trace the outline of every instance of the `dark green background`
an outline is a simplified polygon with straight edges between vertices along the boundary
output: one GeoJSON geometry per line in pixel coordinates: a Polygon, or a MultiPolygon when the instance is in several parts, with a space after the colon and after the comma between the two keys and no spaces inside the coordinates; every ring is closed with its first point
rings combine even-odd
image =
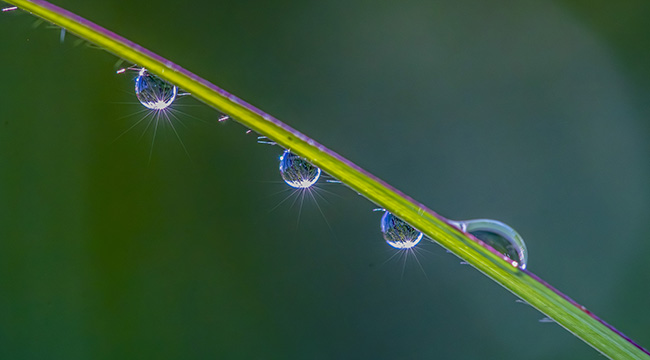
{"type": "MultiPolygon", "coordinates": [[[[540,323],[541,313],[515,301],[515,297],[435,244],[423,244],[418,255],[422,271],[411,256],[404,264],[382,240],[374,206],[342,186],[328,185],[319,202],[331,230],[312,201],[306,200],[301,213],[287,201],[273,210],[287,194],[277,171],[278,148],[260,145],[237,123],[216,124],[217,114],[188,97],[178,99],[179,133],[189,153],[188,157],[168,125],[159,129],[151,156],[153,133],[142,125],[118,137],[138,120],[131,74],[115,75],[115,57],[98,49],[76,45],[73,35],[59,43],[59,30],[33,26],[33,16],[6,12],[0,18],[0,359],[201,359],[205,358],[348,359],[599,359],[599,354],[555,324],[540,323]]],[[[56,2],[172,60],[292,125],[451,219],[496,218],[514,226],[528,242],[531,270],[641,343],[650,346],[650,241],[649,94],[650,86],[650,6],[645,2],[568,1],[560,2],[463,0],[382,2],[316,1],[94,1],[62,0],[56,2]]]]}

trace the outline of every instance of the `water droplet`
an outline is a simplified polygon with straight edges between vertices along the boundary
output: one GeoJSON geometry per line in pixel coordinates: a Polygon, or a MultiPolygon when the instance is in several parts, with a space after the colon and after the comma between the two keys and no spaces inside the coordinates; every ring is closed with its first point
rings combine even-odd
{"type": "Polygon", "coordinates": [[[513,261],[513,265],[525,270],[527,263],[528,252],[523,238],[511,227],[499,221],[487,219],[475,219],[477,220],[455,221],[450,222],[463,231],[471,234],[478,239],[484,242],[494,249],[513,261]]]}
{"type": "Polygon", "coordinates": [[[273,141],[271,141],[268,137],[264,136],[258,136],[257,139],[257,143],[262,144],[275,146],[277,143],[273,141]]]}
{"type": "Polygon", "coordinates": [[[310,187],[317,182],[321,174],[321,170],[304,159],[290,152],[290,150],[285,150],[283,154],[280,158],[279,169],[283,179],[290,187],[301,189],[305,189],[310,187]]]}
{"type": "Polygon", "coordinates": [[[13,11],[18,9],[19,8],[15,6],[11,6],[11,7],[2,8],[2,12],[4,12],[13,11]]]}
{"type": "Polygon", "coordinates": [[[135,80],[135,92],[138,99],[142,105],[151,110],[163,110],[169,107],[176,98],[178,91],[177,87],[148,72],[145,68],[139,70],[138,75],[135,80]]]}
{"type": "Polygon", "coordinates": [[[389,245],[397,249],[411,249],[419,243],[423,237],[422,233],[414,228],[404,221],[398,218],[392,214],[386,211],[382,217],[381,222],[381,229],[384,238],[389,245]]]}

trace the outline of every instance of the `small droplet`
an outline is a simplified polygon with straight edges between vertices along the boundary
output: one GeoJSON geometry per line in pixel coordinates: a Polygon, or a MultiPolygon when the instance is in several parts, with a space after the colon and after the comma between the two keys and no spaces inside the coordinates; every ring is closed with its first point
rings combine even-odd
{"type": "Polygon", "coordinates": [[[382,217],[381,222],[381,230],[384,238],[389,245],[397,249],[410,249],[416,246],[420,242],[423,237],[422,233],[404,221],[398,218],[389,212],[387,210],[382,217]]]}
{"type": "Polygon", "coordinates": [[[225,115],[221,115],[218,119],[218,122],[224,122],[228,120],[229,120],[229,116],[225,115]]]}
{"type": "Polygon", "coordinates": [[[321,171],[319,168],[308,162],[304,159],[290,152],[290,150],[285,150],[282,156],[280,156],[279,170],[284,181],[291,187],[301,189],[305,189],[310,187],[317,182],[321,175],[321,171]]]}
{"type": "Polygon", "coordinates": [[[257,143],[262,144],[275,146],[277,143],[273,141],[271,141],[268,137],[264,136],[258,136],[257,139],[257,143]]]}
{"type": "Polygon", "coordinates": [[[526,269],[528,253],[524,240],[513,228],[499,221],[487,219],[475,219],[477,220],[457,221],[450,222],[461,230],[472,235],[513,261],[512,264],[522,269],[526,269]]]}
{"type": "Polygon", "coordinates": [[[149,109],[156,110],[163,110],[169,107],[176,98],[178,91],[177,87],[148,72],[145,68],[139,70],[138,75],[135,80],[135,92],[138,99],[142,105],[149,109]]]}
{"type": "Polygon", "coordinates": [[[18,9],[18,7],[14,6],[10,7],[7,7],[2,9],[2,13],[3,12],[13,11],[18,9]]]}

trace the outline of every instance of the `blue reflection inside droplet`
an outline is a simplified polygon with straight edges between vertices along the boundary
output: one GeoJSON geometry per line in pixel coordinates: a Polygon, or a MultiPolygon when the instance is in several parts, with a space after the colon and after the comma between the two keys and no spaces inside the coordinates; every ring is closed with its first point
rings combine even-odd
{"type": "Polygon", "coordinates": [[[414,228],[404,221],[398,218],[389,212],[386,211],[382,217],[381,222],[381,230],[384,238],[389,245],[398,249],[411,249],[419,243],[423,237],[422,233],[414,228]]]}
{"type": "Polygon", "coordinates": [[[138,99],[142,105],[151,110],[163,110],[169,107],[176,98],[178,90],[176,86],[169,83],[150,73],[145,68],[141,68],[135,80],[135,92],[138,99]]]}
{"type": "Polygon", "coordinates": [[[321,170],[301,157],[290,152],[290,150],[285,150],[283,154],[280,158],[279,169],[283,179],[290,187],[301,189],[305,189],[310,187],[317,182],[321,174],[321,170]]]}

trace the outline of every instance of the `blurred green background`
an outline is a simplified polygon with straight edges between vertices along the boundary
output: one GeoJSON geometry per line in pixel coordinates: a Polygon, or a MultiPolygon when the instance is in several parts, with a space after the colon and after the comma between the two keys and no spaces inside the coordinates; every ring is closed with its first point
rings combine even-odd
{"type": "MultiPolygon", "coordinates": [[[[597,359],[599,354],[555,324],[537,322],[543,316],[433,243],[423,244],[415,258],[401,259],[382,241],[375,207],[343,186],[323,185],[320,202],[326,221],[312,200],[292,206],[276,168],[280,149],[259,144],[237,123],[216,124],[217,114],[187,96],[178,100],[176,125],[189,157],[169,126],[160,126],[156,138],[142,123],[127,131],[142,115],[132,91],[134,74],[115,75],[116,57],[95,48],[75,45],[74,35],[59,43],[59,30],[35,25],[33,16],[13,12],[0,18],[0,359],[211,359],[597,359]]],[[[150,49],[209,80],[314,138],[451,219],[496,218],[514,226],[528,242],[531,270],[645,346],[650,346],[650,233],[649,105],[650,85],[649,3],[642,1],[404,1],[400,2],[346,1],[95,1],[63,0],[55,2],[150,49]]]]}

